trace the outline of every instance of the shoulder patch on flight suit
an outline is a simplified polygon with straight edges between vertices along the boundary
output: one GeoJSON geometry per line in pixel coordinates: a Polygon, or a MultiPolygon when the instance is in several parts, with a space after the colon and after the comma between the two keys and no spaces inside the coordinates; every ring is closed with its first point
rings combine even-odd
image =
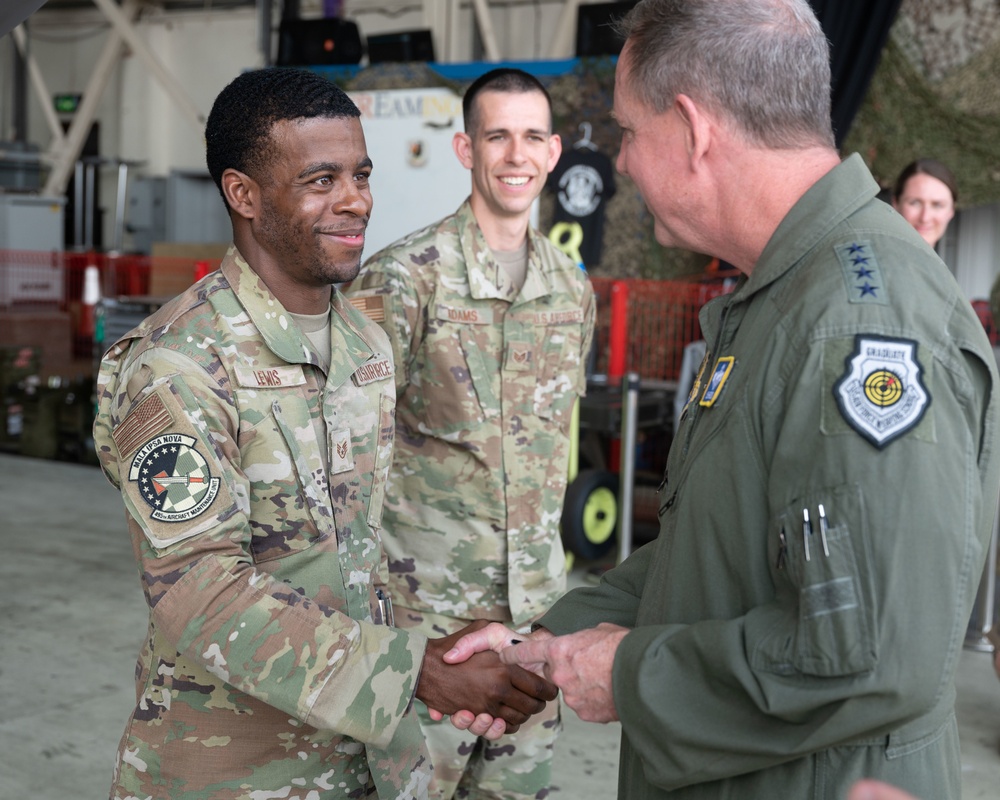
{"type": "Polygon", "coordinates": [[[858,334],[855,338],[854,350],[845,361],[845,372],[833,387],[834,396],[842,415],[849,425],[879,449],[913,428],[919,423],[931,402],[931,397],[923,382],[923,368],[917,357],[917,341],[858,334]]]}
{"type": "Polygon", "coordinates": [[[869,242],[863,241],[853,241],[847,243],[835,245],[834,249],[842,268],[846,284],[848,299],[850,303],[874,304],[887,305],[888,295],[875,254],[869,242]]]}
{"type": "Polygon", "coordinates": [[[385,296],[376,290],[369,290],[356,293],[351,295],[346,298],[355,308],[366,316],[372,321],[380,324],[386,320],[385,303],[385,296]]]}
{"type": "MultiPolygon", "coordinates": [[[[705,407],[709,407],[713,406],[722,390],[723,387],[731,372],[735,362],[735,358],[730,356],[718,358],[710,378],[700,401],[699,405],[705,407]]],[[[699,383],[701,376],[701,372],[699,372],[699,383]]]]}

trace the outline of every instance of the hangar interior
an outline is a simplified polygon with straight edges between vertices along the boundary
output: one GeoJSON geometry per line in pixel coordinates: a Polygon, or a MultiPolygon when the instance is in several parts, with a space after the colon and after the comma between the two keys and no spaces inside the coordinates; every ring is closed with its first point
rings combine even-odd
{"type": "MultiPolygon", "coordinates": [[[[461,125],[461,92],[475,76],[499,63],[517,65],[538,75],[554,95],[557,130],[570,148],[592,148],[614,162],[618,133],[608,113],[617,45],[606,23],[633,3],[545,0],[3,0],[27,12],[0,36],[0,497],[6,557],[0,560],[0,632],[5,634],[0,674],[0,796],[100,796],[106,789],[120,726],[131,704],[133,660],[146,622],[119,500],[100,474],[91,449],[94,362],[105,344],[217,264],[229,239],[229,222],[204,163],[203,124],[214,97],[238,72],[270,65],[302,66],[322,72],[347,90],[359,105],[375,166],[369,251],[453,210],[467,195],[468,179],[451,153],[451,136],[461,125]]],[[[1000,267],[1000,102],[995,77],[1000,58],[1000,6],[990,0],[892,0],[842,3],[880,44],[837,140],[845,152],[860,151],[883,187],[913,156],[936,155],[956,167],[962,189],[959,211],[937,249],[999,343],[987,302],[1000,267]],[[896,110],[917,108],[916,121],[896,110]]],[[[697,339],[696,312],[709,296],[727,290],[733,277],[701,254],[664,251],[651,241],[651,221],[631,182],[619,177],[617,193],[608,201],[604,247],[587,266],[602,300],[593,371],[613,382],[634,369],[643,379],[636,450],[637,483],[663,467],[651,453],[663,448],[687,346],[697,339]],[[631,290],[629,350],[612,350],[611,293],[624,285],[631,290]]],[[[995,571],[988,569],[961,660],[958,703],[965,798],[993,798],[1000,780],[1000,690],[981,631],[997,613],[995,571]]],[[[557,748],[555,795],[615,797],[618,725],[588,726],[566,711],[566,733],[557,748]]],[[[598,407],[589,421],[591,463],[609,459],[609,445],[626,421],[598,407]]],[[[572,578],[579,585],[616,554],[606,549],[581,553],[572,578]]],[[[547,192],[534,209],[534,221],[545,231],[553,225],[554,196],[547,192]]],[[[649,517],[641,484],[633,501],[638,536],[649,517]]],[[[818,12],[839,5],[813,0],[818,12]]]]}

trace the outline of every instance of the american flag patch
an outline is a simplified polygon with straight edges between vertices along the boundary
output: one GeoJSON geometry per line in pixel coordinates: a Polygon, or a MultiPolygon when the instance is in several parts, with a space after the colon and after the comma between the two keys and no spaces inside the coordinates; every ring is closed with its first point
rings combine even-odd
{"type": "Polygon", "coordinates": [[[134,451],[141,445],[171,424],[173,420],[171,413],[165,406],[158,393],[151,395],[144,400],[129,415],[111,434],[118,448],[119,454],[126,455],[134,451]]]}
{"type": "Polygon", "coordinates": [[[376,323],[380,323],[385,321],[384,297],[381,295],[369,295],[365,296],[353,296],[348,298],[349,302],[358,310],[376,323]]]}

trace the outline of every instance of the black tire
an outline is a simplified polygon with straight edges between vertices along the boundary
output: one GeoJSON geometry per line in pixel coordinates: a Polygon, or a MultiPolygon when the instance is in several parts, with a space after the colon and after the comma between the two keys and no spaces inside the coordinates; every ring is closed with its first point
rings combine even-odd
{"type": "Polygon", "coordinates": [[[615,531],[618,513],[618,477],[612,473],[597,469],[582,470],[567,488],[561,520],[561,537],[566,550],[585,560],[598,560],[613,549],[616,543],[615,531]]]}

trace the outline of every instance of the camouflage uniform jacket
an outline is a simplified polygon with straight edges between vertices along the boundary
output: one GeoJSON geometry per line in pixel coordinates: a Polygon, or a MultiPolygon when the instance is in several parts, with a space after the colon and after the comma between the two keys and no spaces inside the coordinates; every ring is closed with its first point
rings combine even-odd
{"type": "Polygon", "coordinates": [[[585,361],[593,331],[595,309],[593,291],[583,271],[535,230],[529,232],[529,265],[520,293],[494,259],[467,200],[454,215],[398,241],[368,261],[348,296],[382,324],[390,337],[397,366],[397,441],[386,497],[384,536],[394,600],[402,606],[462,618],[512,619],[518,625],[544,612],[565,590],[565,558],[558,529],[567,480],[571,411],[575,401],[585,390],[585,361]]]}
{"type": "Polygon", "coordinates": [[[148,635],[137,666],[137,703],[120,745],[113,796],[149,798],[322,798],[366,796],[373,780],[382,797],[425,797],[428,764],[411,702],[427,640],[380,624],[376,591],[387,575],[378,533],[393,437],[394,396],[389,344],[381,330],[334,293],[331,318],[332,365],[325,376],[313,347],[234,247],[219,270],[177,297],[112,346],[101,363],[95,441],[104,472],[122,491],[132,542],[150,612],[148,635]],[[320,448],[327,449],[328,479],[320,448]]]}

